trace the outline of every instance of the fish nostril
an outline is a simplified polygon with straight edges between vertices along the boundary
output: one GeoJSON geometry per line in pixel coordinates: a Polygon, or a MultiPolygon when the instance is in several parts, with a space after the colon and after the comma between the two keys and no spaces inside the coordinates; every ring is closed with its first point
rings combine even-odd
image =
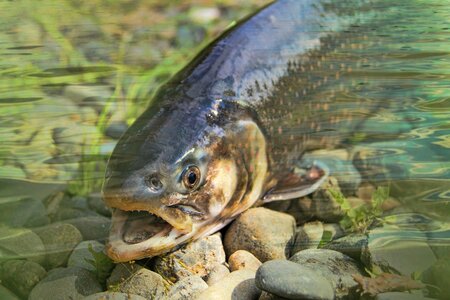
{"type": "Polygon", "coordinates": [[[147,185],[151,190],[156,192],[161,190],[163,187],[163,185],[158,175],[154,174],[149,176],[145,179],[147,185]]]}

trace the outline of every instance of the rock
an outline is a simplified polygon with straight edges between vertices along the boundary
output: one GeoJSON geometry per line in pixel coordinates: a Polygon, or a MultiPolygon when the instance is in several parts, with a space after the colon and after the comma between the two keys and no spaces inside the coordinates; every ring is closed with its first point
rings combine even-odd
{"type": "Polygon", "coordinates": [[[104,252],[104,245],[95,240],[93,241],[84,241],[78,244],[73,251],[68,260],[67,266],[72,267],[80,267],[92,272],[102,275],[98,278],[101,283],[104,283],[107,275],[109,275],[114,266],[113,262],[104,252]],[[91,251],[95,252],[95,258],[91,251]]]}
{"type": "Polygon", "coordinates": [[[0,286],[0,299],[5,300],[19,300],[19,297],[18,297],[12,292],[5,287],[1,285],[0,286]]]}
{"type": "Polygon", "coordinates": [[[139,295],[147,299],[160,299],[166,296],[166,286],[167,284],[161,276],[161,275],[144,268],[142,268],[133,274],[133,275],[123,282],[119,284],[118,288],[120,292],[132,294],[139,295]]]}
{"type": "MultiPolygon", "coordinates": [[[[309,205],[309,213],[319,220],[329,223],[333,223],[338,221],[343,217],[343,212],[340,207],[339,203],[334,198],[330,192],[332,190],[339,192],[341,191],[337,180],[335,177],[329,176],[325,182],[310,196],[312,201],[309,205]]],[[[302,209],[306,210],[306,207],[302,209]]]]}
{"type": "Polygon", "coordinates": [[[450,287],[448,279],[450,278],[450,257],[445,257],[447,258],[442,258],[438,260],[428,269],[423,272],[421,278],[423,282],[431,285],[437,287],[431,290],[434,291],[433,296],[440,299],[450,299],[450,287]]]}
{"type": "Polygon", "coordinates": [[[360,260],[362,251],[367,246],[368,240],[367,236],[364,234],[351,234],[330,242],[330,243],[324,245],[323,249],[327,249],[337,251],[342,253],[356,260],[360,260]]]}
{"type": "Polygon", "coordinates": [[[114,268],[110,276],[107,280],[107,285],[108,289],[113,289],[118,285],[122,283],[130,277],[135,273],[143,268],[143,267],[137,264],[133,263],[118,263],[114,268]]]}
{"type": "MultiPolygon", "coordinates": [[[[29,261],[23,260],[10,260],[3,263],[0,268],[0,279],[3,284],[13,291],[22,298],[27,298],[29,294],[35,285],[45,277],[47,273],[45,269],[37,263],[29,261]]],[[[0,299],[4,299],[1,296],[0,299]]]]}
{"type": "Polygon", "coordinates": [[[93,294],[87,297],[83,298],[83,300],[147,300],[144,297],[137,295],[125,293],[117,292],[105,291],[107,292],[104,292],[93,294]]]}
{"type": "Polygon", "coordinates": [[[369,183],[364,183],[360,185],[356,192],[356,196],[361,199],[365,202],[367,203],[371,203],[372,196],[376,189],[375,186],[369,183]]]}
{"type": "Polygon", "coordinates": [[[359,274],[364,275],[355,261],[351,258],[337,251],[322,249],[307,249],[297,253],[289,259],[291,261],[314,270],[329,280],[334,290],[337,299],[348,296],[353,291],[357,284],[353,279],[352,274],[359,274]]]}
{"type": "Polygon", "coordinates": [[[324,235],[329,234],[330,241],[333,240],[340,238],[346,235],[344,231],[340,225],[336,223],[326,223],[324,224],[323,225],[324,235]]]}
{"type": "Polygon", "coordinates": [[[417,294],[406,292],[389,292],[385,293],[381,293],[375,296],[374,299],[377,300],[430,300],[434,298],[431,298],[425,297],[421,294],[417,294]]]}
{"type": "Polygon", "coordinates": [[[204,38],[206,33],[203,27],[199,26],[191,25],[181,25],[177,28],[176,35],[176,42],[179,47],[192,47],[196,44],[201,43],[204,38]]]}
{"type": "Polygon", "coordinates": [[[228,262],[230,267],[230,271],[234,271],[242,269],[248,269],[256,271],[261,265],[262,264],[254,255],[247,251],[243,250],[238,250],[231,255],[228,262]]]}
{"type": "Polygon", "coordinates": [[[288,298],[285,298],[269,293],[265,291],[262,291],[261,295],[258,300],[285,300],[288,298]]]}
{"type": "Polygon", "coordinates": [[[20,198],[13,199],[9,199],[9,201],[2,202],[0,206],[0,220],[2,220],[2,223],[7,225],[11,227],[32,227],[43,226],[49,224],[50,220],[47,214],[46,208],[43,203],[39,200],[31,197],[20,198]]]}
{"type": "Polygon", "coordinates": [[[426,235],[419,230],[405,227],[400,227],[393,225],[383,225],[385,226],[372,229],[368,234],[368,241],[367,245],[362,252],[361,259],[366,266],[375,273],[381,271],[391,273],[397,273],[408,276],[415,272],[422,272],[430,267],[436,262],[436,258],[432,250],[428,244],[426,235]]]}
{"type": "Polygon", "coordinates": [[[62,222],[65,223],[70,224],[76,227],[81,233],[83,237],[83,240],[93,240],[104,241],[108,238],[111,221],[110,219],[99,215],[94,216],[88,216],[80,218],[65,220],[62,222]]]}
{"type": "Polygon", "coordinates": [[[100,285],[96,280],[92,273],[84,269],[76,267],[69,268],[58,268],[51,271],[48,274],[43,280],[38,283],[30,293],[29,300],[46,300],[75,299],[85,299],[83,297],[103,291],[100,285]]]}
{"type": "Polygon", "coordinates": [[[208,23],[213,21],[219,18],[221,14],[219,9],[215,7],[194,7],[189,11],[188,15],[190,19],[194,22],[201,23],[208,23]]]}
{"type": "Polygon", "coordinates": [[[1,246],[0,251],[0,261],[15,259],[27,259],[42,265],[45,260],[45,247],[40,237],[29,229],[21,228],[14,228],[0,227],[0,242],[1,246]]]}
{"type": "Polygon", "coordinates": [[[199,276],[188,276],[190,277],[185,277],[181,279],[172,286],[169,291],[167,297],[168,299],[175,300],[194,299],[200,293],[208,288],[208,284],[199,276]]]}
{"type": "Polygon", "coordinates": [[[318,221],[312,222],[307,223],[302,226],[297,228],[294,241],[292,248],[291,253],[294,254],[302,250],[309,249],[314,249],[318,248],[323,236],[324,231],[322,222],[318,221]]]}
{"type": "Polygon", "coordinates": [[[88,202],[89,208],[95,211],[99,214],[106,217],[111,217],[111,210],[110,208],[106,206],[105,202],[103,200],[101,193],[93,193],[88,196],[88,202]]]}
{"type": "Polygon", "coordinates": [[[205,281],[210,286],[215,283],[220,281],[221,280],[227,275],[231,272],[230,271],[226,266],[221,264],[216,264],[218,265],[214,266],[208,275],[205,281]]]}
{"type": "Polygon", "coordinates": [[[214,267],[218,264],[223,264],[225,261],[225,255],[220,234],[216,234],[196,240],[173,252],[156,257],[154,263],[154,269],[163,276],[174,282],[184,277],[193,275],[197,275],[205,279],[214,267]]]}
{"type": "Polygon", "coordinates": [[[47,253],[45,266],[47,269],[51,269],[62,266],[66,264],[70,254],[77,244],[82,241],[82,237],[77,228],[69,224],[54,223],[47,226],[34,229],[34,230],[39,236],[44,244],[46,253],[47,253]]]}
{"type": "Polygon", "coordinates": [[[92,125],[87,125],[75,123],[65,127],[58,127],[54,128],[52,136],[54,143],[56,147],[57,154],[79,155],[83,155],[83,147],[89,146],[89,141],[95,140],[100,134],[97,127],[92,125]]]}
{"type": "Polygon", "coordinates": [[[105,135],[112,138],[113,139],[119,139],[122,135],[128,129],[128,125],[123,121],[119,122],[118,121],[114,122],[111,122],[105,130],[105,135]]]}
{"type": "Polygon", "coordinates": [[[230,255],[238,250],[245,250],[253,254],[262,262],[274,259],[284,259],[289,253],[295,230],[295,221],[293,217],[287,214],[274,211],[261,207],[248,209],[236,219],[231,225],[225,234],[224,243],[226,253],[230,255]]]}
{"type": "Polygon", "coordinates": [[[198,296],[195,300],[229,300],[233,299],[246,300],[258,299],[261,292],[255,285],[255,271],[250,270],[246,269],[236,271],[232,272],[226,276],[220,281],[212,285],[198,296]]]}
{"type": "Polygon", "coordinates": [[[318,272],[317,272],[312,269],[287,260],[272,260],[264,263],[257,271],[255,281],[258,288],[275,295],[289,299],[334,299],[334,291],[330,282],[318,272]]]}

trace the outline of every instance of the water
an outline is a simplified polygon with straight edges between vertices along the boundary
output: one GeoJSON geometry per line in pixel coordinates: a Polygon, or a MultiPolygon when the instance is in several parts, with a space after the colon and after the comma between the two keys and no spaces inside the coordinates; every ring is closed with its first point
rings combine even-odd
{"type": "MultiPolygon", "coordinates": [[[[0,219],[3,227],[34,228],[56,221],[81,217],[86,209],[93,210],[95,200],[77,203],[61,193],[69,190],[71,195],[92,196],[99,192],[106,162],[116,140],[103,134],[117,138],[146,107],[155,88],[181,67],[214,36],[231,23],[257,7],[257,1],[241,8],[232,1],[223,10],[201,11],[202,4],[146,4],[142,1],[91,1],[87,4],[74,1],[0,1],[0,172],[0,219]]],[[[398,200],[404,210],[419,213],[432,222],[435,226],[421,228],[420,232],[425,232],[430,243],[441,249],[449,249],[450,179],[450,2],[433,0],[368,1],[363,21],[342,33],[342,44],[322,63],[334,66],[333,71],[311,70],[311,77],[331,76],[333,84],[314,93],[312,99],[332,99],[332,111],[341,117],[333,123],[337,134],[342,135],[345,147],[355,156],[353,162],[364,179],[377,184],[389,183],[391,196],[398,200]],[[340,78],[336,77],[336,69],[340,70],[340,78]]],[[[312,107],[310,113],[330,127],[328,115],[320,115],[312,107]]],[[[330,5],[329,10],[347,16],[344,7],[330,5]]],[[[316,132],[311,135],[318,145],[327,134],[316,132]]],[[[304,110],[294,113],[307,115],[304,110]]]]}

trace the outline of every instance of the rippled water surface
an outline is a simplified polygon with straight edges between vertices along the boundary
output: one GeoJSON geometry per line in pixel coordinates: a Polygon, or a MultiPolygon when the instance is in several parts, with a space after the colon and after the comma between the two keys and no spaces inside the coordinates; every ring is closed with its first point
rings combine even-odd
{"type": "MultiPolygon", "coordinates": [[[[65,213],[76,219],[76,203],[62,213],[65,192],[82,196],[99,194],[106,161],[120,135],[147,106],[156,88],[191,59],[193,55],[233,22],[253,11],[264,2],[256,1],[243,7],[236,1],[201,2],[194,4],[156,4],[151,1],[28,1],[0,1],[0,221],[3,227],[33,228],[64,219],[65,213]]],[[[348,174],[349,178],[362,176],[363,181],[390,186],[390,195],[401,203],[401,210],[423,214],[418,223],[430,243],[448,251],[450,241],[450,121],[450,1],[399,0],[395,1],[366,1],[359,12],[343,5],[326,4],[329,13],[354,21],[338,35],[331,45],[336,48],[324,55],[318,52],[305,76],[305,86],[299,87],[306,104],[293,109],[291,113],[321,127],[316,127],[306,123],[297,130],[311,129],[311,150],[337,148],[345,148],[351,155],[356,174],[348,174]],[[327,99],[327,107],[320,106],[323,99],[327,99]],[[329,143],[334,139],[340,139],[338,144],[329,143]]],[[[349,170],[332,164],[332,172],[338,175],[349,170]]],[[[4,252],[0,244],[0,256],[8,257],[9,252],[4,252]]],[[[412,232],[404,229],[405,236],[412,232]]]]}

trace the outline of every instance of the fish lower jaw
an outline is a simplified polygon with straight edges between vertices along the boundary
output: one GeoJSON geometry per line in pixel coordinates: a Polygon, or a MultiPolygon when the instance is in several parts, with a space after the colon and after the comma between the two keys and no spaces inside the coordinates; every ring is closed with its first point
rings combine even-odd
{"type": "Polygon", "coordinates": [[[145,211],[124,211],[117,208],[113,210],[112,223],[107,251],[108,255],[117,262],[122,262],[155,256],[166,252],[175,246],[189,239],[195,233],[191,231],[187,233],[177,229],[163,219],[152,213],[145,211]]]}

